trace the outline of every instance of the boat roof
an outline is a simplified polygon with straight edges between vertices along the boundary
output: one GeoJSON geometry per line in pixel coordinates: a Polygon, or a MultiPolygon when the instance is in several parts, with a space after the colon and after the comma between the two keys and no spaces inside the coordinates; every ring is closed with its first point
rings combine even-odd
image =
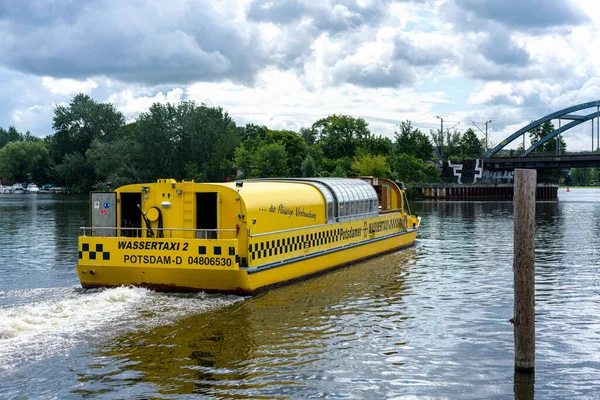
{"type": "Polygon", "coordinates": [[[332,203],[333,209],[328,214],[328,219],[332,217],[346,217],[358,215],[375,214],[378,212],[378,197],[376,192],[371,184],[360,179],[342,178],[320,178],[266,178],[249,180],[246,182],[275,183],[302,184],[311,185],[319,190],[325,199],[328,205],[332,203]]]}

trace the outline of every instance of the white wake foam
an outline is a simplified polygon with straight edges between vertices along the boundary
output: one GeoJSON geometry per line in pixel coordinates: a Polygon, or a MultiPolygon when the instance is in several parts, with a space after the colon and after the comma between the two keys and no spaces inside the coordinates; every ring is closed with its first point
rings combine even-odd
{"type": "MultiPolygon", "coordinates": [[[[28,360],[42,359],[57,354],[65,354],[77,344],[95,337],[104,337],[134,330],[145,329],[170,323],[180,318],[231,304],[242,298],[234,296],[210,296],[202,293],[193,295],[172,295],[154,292],[141,288],[122,287],[95,291],[85,291],[74,288],[64,288],[23,291],[13,294],[22,300],[0,309],[0,372],[10,370],[19,364],[28,360]]],[[[5,292],[4,296],[12,294],[5,292]]]]}

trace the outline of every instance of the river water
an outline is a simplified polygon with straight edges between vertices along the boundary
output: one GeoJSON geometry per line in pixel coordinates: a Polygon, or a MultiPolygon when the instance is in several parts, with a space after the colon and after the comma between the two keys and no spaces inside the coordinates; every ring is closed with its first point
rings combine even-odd
{"type": "Polygon", "coordinates": [[[513,289],[512,260],[513,204],[509,202],[418,202],[411,205],[423,218],[416,247],[370,260],[251,298],[207,294],[174,295],[133,288],[80,290],[75,270],[78,228],[87,224],[87,198],[45,195],[0,195],[0,398],[157,398],[174,399],[197,398],[319,398],[350,399],[419,398],[482,399],[535,398],[544,399],[595,398],[600,391],[600,189],[561,189],[558,203],[538,203],[536,209],[536,382],[515,385],[512,325],[513,289]]]}

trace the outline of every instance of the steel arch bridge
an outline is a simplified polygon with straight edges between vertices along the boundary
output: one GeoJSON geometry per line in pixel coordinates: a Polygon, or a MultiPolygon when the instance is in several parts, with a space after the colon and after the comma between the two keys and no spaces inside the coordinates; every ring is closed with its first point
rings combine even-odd
{"type": "MultiPolygon", "coordinates": [[[[568,124],[561,126],[545,136],[540,140],[522,153],[519,157],[526,157],[539,147],[555,137],[574,127],[579,125],[589,120],[600,117],[600,100],[584,103],[566,108],[547,115],[523,127],[505,139],[499,144],[487,152],[484,157],[487,159],[491,158],[511,142],[535,128],[546,122],[554,119],[565,120],[572,120],[568,124]],[[576,115],[570,113],[596,107],[596,111],[585,115],[576,115]]],[[[598,145],[600,146],[600,129],[596,129],[599,135],[598,145]]],[[[593,145],[593,125],[592,127],[592,147],[593,145]]]]}

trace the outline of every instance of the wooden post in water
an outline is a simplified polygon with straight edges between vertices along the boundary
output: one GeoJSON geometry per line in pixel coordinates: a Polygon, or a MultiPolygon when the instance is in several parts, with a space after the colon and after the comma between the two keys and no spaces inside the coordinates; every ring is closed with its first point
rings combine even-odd
{"type": "Polygon", "coordinates": [[[534,275],[534,234],[536,179],[536,170],[522,169],[515,169],[514,182],[514,260],[513,264],[514,280],[514,315],[513,319],[514,329],[515,370],[522,372],[533,372],[535,359],[535,328],[534,275]]]}

